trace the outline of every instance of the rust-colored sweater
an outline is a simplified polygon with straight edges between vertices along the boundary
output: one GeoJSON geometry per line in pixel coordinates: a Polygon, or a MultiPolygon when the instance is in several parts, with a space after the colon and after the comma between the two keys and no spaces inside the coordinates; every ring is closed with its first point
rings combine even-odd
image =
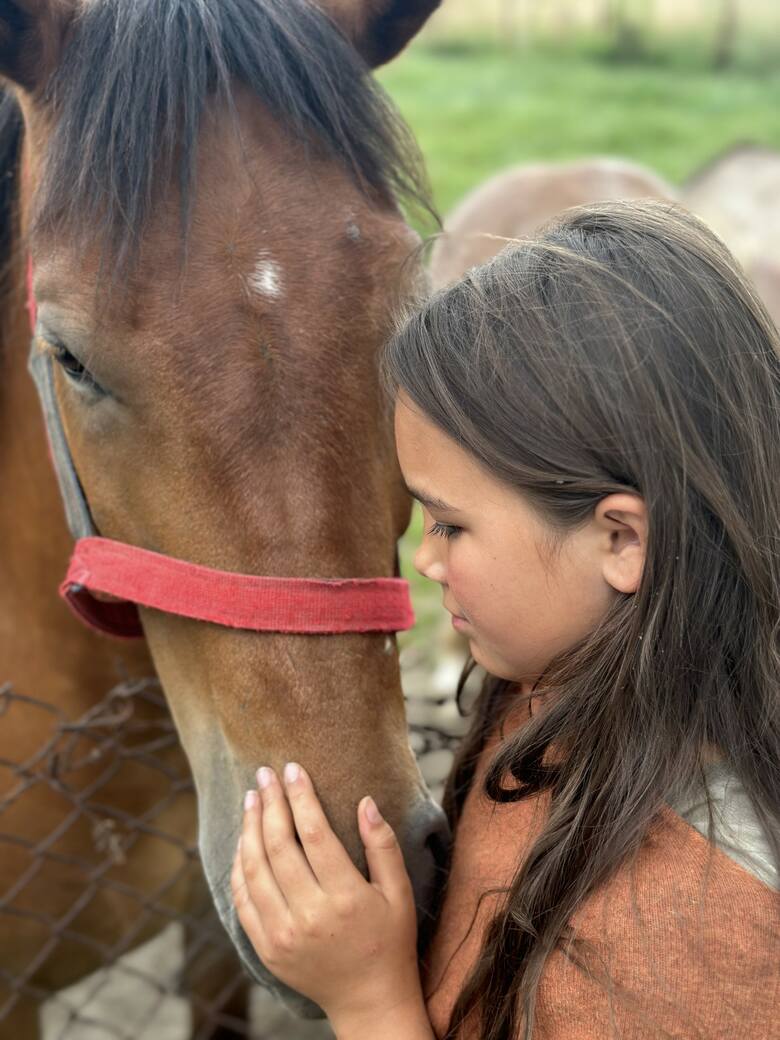
{"type": "MultiPolygon", "coordinates": [[[[609,1040],[780,1040],[780,894],[725,855],[671,809],[665,809],[636,858],[585,902],[571,922],[577,936],[596,948],[612,982],[612,992],[556,951],[547,962],[538,993],[533,1040],[609,1040]]],[[[486,897],[478,913],[478,897],[488,889],[506,887],[543,823],[546,797],[533,797],[512,805],[494,805],[482,792],[482,779],[495,744],[484,752],[457,831],[453,862],[440,922],[429,953],[426,986],[429,1013],[437,1036],[444,1035],[454,1003],[479,951],[486,926],[500,904],[500,895],[486,897]]],[[[472,1031],[463,1040],[479,1040],[472,1031]]]]}

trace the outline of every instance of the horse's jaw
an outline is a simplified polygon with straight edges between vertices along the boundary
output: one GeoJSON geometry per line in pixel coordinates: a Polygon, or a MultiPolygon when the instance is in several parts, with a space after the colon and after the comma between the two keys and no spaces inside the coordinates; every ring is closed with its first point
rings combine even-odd
{"type": "Polygon", "coordinates": [[[193,760],[192,748],[188,749],[198,796],[199,816],[199,850],[206,879],[220,920],[236,950],[248,975],[258,984],[273,993],[299,1016],[309,1018],[325,1017],[319,1007],[281,982],[262,964],[238,919],[233,902],[230,884],[231,867],[241,824],[240,806],[244,790],[252,784],[248,777],[241,778],[247,782],[235,781],[235,761],[218,727],[210,729],[207,748],[199,746],[196,766],[193,760]]]}

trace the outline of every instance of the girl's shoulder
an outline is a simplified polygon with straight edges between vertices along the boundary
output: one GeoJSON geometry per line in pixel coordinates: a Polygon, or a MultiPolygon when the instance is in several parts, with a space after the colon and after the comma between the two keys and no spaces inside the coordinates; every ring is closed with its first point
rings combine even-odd
{"type": "Polygon", "coordinates": [[[703,781],[672,798],[661,810],[639,848],[604,885],[586,898],[574,920],[593,941],[608,937],[622,949],[634,949],[630,959],[636,967],[640,946],[664,962],[669,950],[685,951],[684,975],[707,964],[716,973],[740,958],[748,975],[754,977],[761,963],[775,962],[780,936],[780,897],[777,868],[769,840],[738,777],[726,764],[708,766],[703,781]]]}
{"type": "Polygon", "coordinates": [[[780,1022],[776,1014],[780,985],[777,951],[780,946],[780,894],[771,883],[777,876],[767,864],[768,845],[733,776],[718,772],[707,779],[714,819],[713,842],[706,836],[710,822],[703,794],[664,807],[636,855],[584,902],[572,921],[573,933],[584,956],[585,972],[560,952],[550,957],[539,993],[539,1037],[545,1040],[591,1040],[592,1036],[611,1035],[609,1023],[618,1023],[618,1035],[651,1040],[671,1036],[729,1040],[738,1035],[780,1040],[780,1022]]]}
{"type": "Polygon", "coordinates": [[[726,763],[716,762],[706,768],[704,782],[694,786],[670,800],[670,808],[693,829],[712,843],[742,869],[764,884],[776,890],[780,889],[780,873],[774,857],[770,840],[739,777],[726,763]]]}
{"type": "Polygon", "coordinates": [[[738,1036],[780,1040],[780,1020],[777,1016],[780,982],[777,952],[780,941],[780,895],[699,834],[673,810],[668,808],[635,860],[586,901],[572,921],[573,948],[557,951],[548,959],[539,989],[534,1040],[591,1040],[595,1037],[629,1036],[633,1040],[659,1040],[671,1037],[699,1037],[708,1040],[731,1040],[738,1036]]]}
{"type": "MultiPolygon", "coordinates": [[[[708,821],[705,798],[695,792],[664,807],[636,854],[582,903],[570,924],[580,962],[561,949],[548,960],[539,990],[537,1040],[593,1040],[593,1036],[611,1036],[613,1023],[619,1023],[618,1035],[644,1040],[664,1036],[700,1036],[712,1040],[729,1040],[739,1034],[780,1040],[780,1023],[773,1012],[780,997],[780,975],[776,952],[780,945],[780,897],[762,863],[768,845],[757,839],[744,803],[747,797],[733,778],[714,771],[708,785],[714,816],[726,822],[716,826],[713,844],[697,826],[703,813],[705,834],[708,821]]],[[[438,930],[429,953],[427,977],[428,1008],[438,1036],[443,1035],[455,999],[477,957],[486,930],[517,867],[544,826],[549,806],[546,796],[534,796],[517,803],[498,806],[490,802],[477,782],[467,798],[438,930]]]]}

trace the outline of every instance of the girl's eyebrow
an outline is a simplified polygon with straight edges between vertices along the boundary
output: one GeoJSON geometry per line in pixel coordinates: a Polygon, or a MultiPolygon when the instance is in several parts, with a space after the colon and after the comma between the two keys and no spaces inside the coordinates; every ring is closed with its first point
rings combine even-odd
{"type": "Polygon", "coordinates": [[[406,484],[406,489],[412,497],[423,505],[428,508],[433,508],[439,511],[454,512],[458,512],[457,508],[452,506],[440,499],[425,493],[406,484]]]}

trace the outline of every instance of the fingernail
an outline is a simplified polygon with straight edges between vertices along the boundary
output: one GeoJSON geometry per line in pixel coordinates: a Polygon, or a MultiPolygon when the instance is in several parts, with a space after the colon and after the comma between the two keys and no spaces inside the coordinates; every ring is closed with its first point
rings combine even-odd
{"type": "Polygon", "coordinates": [[[285,765],[284,770],[284,779],[287,784],[292,784],[297,780],[301,772],[300,767],[297,763],[291,762],[285,765]]]}
{"type": "Polygon", "coordinates": [[[260,767],[257,772],[257,781],[259,786],[264,789],[268,787],[272,779],[272,772],[270,768],[266,767],[260,767]]]}
{"type": "Polygon", "coordinates": [[[257,790],[249,790],[245,792],[244,801],[244,810],[247,811],[257,806],[259,797],[257,790]]]}
{"type": "Polygon", "coordinates": [[[368,796],[365,803],[365,814],[370,824],[375,825],[381,823],[383,819],[372,797],[368,796]]]}

